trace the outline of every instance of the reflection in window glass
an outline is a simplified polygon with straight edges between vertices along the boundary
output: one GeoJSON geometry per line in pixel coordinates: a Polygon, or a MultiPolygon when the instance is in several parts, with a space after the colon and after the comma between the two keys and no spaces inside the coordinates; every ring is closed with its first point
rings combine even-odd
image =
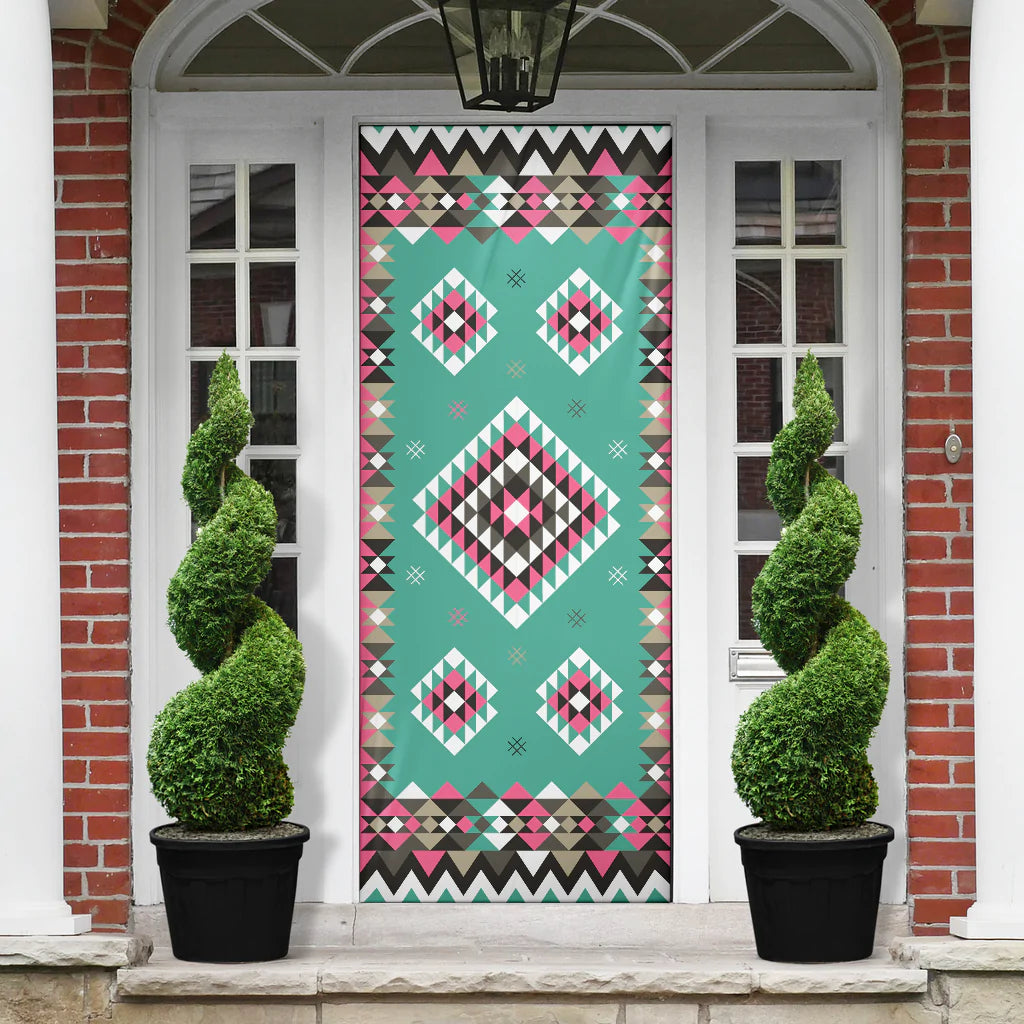
{"type": "Polygon", "coordinates": [[[190,406],[190,432],[194,432],[200,423],[209,418],[208,396],[210,382],[215,364],[213,361],[192,361],[190,365],[190,382],[189,386],[190,406]]]}
{"type": "Polygon", "coordinates": [[[271,248],[296,248],[295,164],[270,164],[266,165],[252,165],[249,169],[250,208],[249,245],[252,249],[271,248]]]}
{"type": "Polygon", "coordinates": [[[742,640],[755,640],[759,638],[752,622],[752,606],[751,589],[754,582],[768,558],[768,553],[763,554],[739,554],[738,559],[738,637],[742,640]]]}
{"type": "Polygon", "coordinates": [[[826,455],[819,460],[820,464],[832,475],[841,481],[845,481],[845,457],[840,455],[830,456],[826,455]]]}
{"type": "Polygon", "coordinates": [[[194,165],[190,167],[190,247],[194,250],[221,249],[234,249],[236,245],[236,193],[235,166],[230,165],[194,165]]]}
{"type": "Polygon", "coordinates": [[[779,540],[781,521],[769,502],[766,489],[766,478],[769,461],[767,457],[738,458],[737,466],[738,541],[775,541],[779,540]]]}
{"type": "Polygon", "coordinates": [[[842,263],[838,260],[796,260],[796,343],[801,346],[843,343],[842,302],[842,263]]]}
{"type": "MultiPolygon", "coordinates": [[[[832,475],[841,481],[845,481],[845,456],[824,456],[819,461],[822,466],[832,475]]],[[[844,583],[837,592],[839,596],[845,598],[846,594],[846,583],[844,583]]]]}
{"type": "Polygon", "coordinates": [[[296,326],[295,283],[295,263],[251,263],[250,271],[250,345],[254,347],[294,347],[296,326]]]}
{"type": "Polygon", "coordinates": [[[741,345],[750,344],[781,344],[783,320],[782,299],[782,260],[738,260],[736,274],[736,343],[741,345]]]}
{"type": "Polygon", "coordinates": [[[842,441],[844,437],[844,399],[843,378],[844,360],[840,357],[818,357],[818,362],[821,369],[827,391],[834,404],[838,418],[838,424],[833,436],[833,441],[842,441]]]}
{"type": "Polygon", "coordinates": [[[796,203],[795,240],[797,245],[837,245],[842,243],[841,230],[841,161],[796,161],[795,166],[795,197],[796,203]]]}
{"type": "Polygon", "coordinates": [[[268,604],[284,621],[293,631],[298,632],[297,595],[297,557],[274,557],[269,575],[256,591],[256,595],[268,604]]]}
{"type": "Polygon", "coordinates": [[[249,475],[267,489],[273,496],[278,517],[277,543],[297,543],[296,520],[296,461],[292,459],[254,459],[250,461],[249,475]]]}
{"type": "Polygon", "coordinates": [[[236,293],[235,266],[231,264],[217,264],[193,263],[190,267],[190,345],[195,348],[230,348],[236,346],[236,293]]]}
{"type": "Polygon", "coordinates": [[[782,360],[777,358],[739,358],[737,362],[737,441],[742,443],[751,442],[770,442],[782,425],[782,360]]]}
{"type": "Polygon", "coordinates": [[[735,239],[737,245],[780,245],[782,240],[782,221],[781,166],[778,161],[748,161],[735,163],[735,239]]]}
{"type": "Polygon", "coordinates": [[[259,361],[251,363],[250,370],[251,389],[250,400],[255,422],[251,434],[250,443],[254,445],[293,445],[297,443],[296,419],[296,363],[292,361],[259,361]]]}

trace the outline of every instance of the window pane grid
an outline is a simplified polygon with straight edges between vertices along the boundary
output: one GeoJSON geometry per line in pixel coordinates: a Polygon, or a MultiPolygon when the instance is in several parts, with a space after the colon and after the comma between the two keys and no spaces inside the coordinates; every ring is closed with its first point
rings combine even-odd
{"type": "Polygon", "coordinates": [[[758,639],[750,620],[750,584],[779,538],[779,521],[767,501],[762,478],[776,431],[793,417],[793,387],[799,363],[809,350],[818,357],[841,420],[836,435],[821,462],[831,471],[842,471],[849,427],[845,421],[846,343],[844,318],[846,286],[841,161],[778,161],[737,162],[733,256],[736,283],[733,340],[735,407],[733,486],[735,502],[733,545],[735,564],[735,635],[741,643],[757,644],[758,639]]]}
{"type": "Polygon", "coordinates": [[[237,161],[233,164],[194,165],[190,168],[189,237],[189,333],[185,340],[189,382],[189,423],[192,430],[208,416],[206,393],[213,364],[224,349],[231,352],[239,371],[240,382],[256,417],[249,444],[239,456],[239,464],[271,490],[280,518],[271,572],[259,592],[292,628],[297,628],[301,543],[301,509],[297,504],[298,432],[298,360],[302,327],[297,294],[298,264],[294,165],[237,161]]]}

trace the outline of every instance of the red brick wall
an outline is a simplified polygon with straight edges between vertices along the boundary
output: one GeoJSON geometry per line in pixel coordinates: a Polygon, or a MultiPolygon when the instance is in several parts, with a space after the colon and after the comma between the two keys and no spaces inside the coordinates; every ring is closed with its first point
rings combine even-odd
{"type": "Polygon", "coordinates": [[[949,916],[963,914],[974,898],[973,691],[971,337],[969,162],[969,30],[916,26],[912,0],[889,0],[873,5],[885,19],[900,50],[905,75],[905,308],[904,312],[907,659],[906,693],[908,766],[909,888],[915,932],[946,933],[949,916]],[[966,451],[958,464],[948,464],[942,447],[952,425],[963,440],[966,451]]]}
{"type": "Polygon", "coordinates": [[[122,928],[127,923],[131,888],[129,810],[131,774],[129,743],[129,377],[129,69],[136,45],[163,2],[117,1],[106,33],[58,31],[53,36],[58,371],[64,752],[65,894],[77,911],[90,913],[97,928],[122,928]]]}
{"type": "MultiPolygon", "coordinates": [[[[54,32],[57,287],[65,745],[66,894],[77,909],[89,911],[99,927],[124,927],[130,900],[128,588],[129,432],[129,67],[142,33],[168,0],[116,0],[106,32],[54,32]]],[[[906,198],[905,265],[907,673],[910,889],[917,931],[944,931],[949,914],[963,912],[973,897],[971,453],[971,391],[967,80],[969,32],[916,26],[912,0],[871,0],[899,47],[905,70],[906,198]],[[966,444],[964,458],[953,468],[945,462],[941,448],[952,421],[966,444]]],[[[900,680],[894,680],[891,699],[900,700],[900,680]]]]}

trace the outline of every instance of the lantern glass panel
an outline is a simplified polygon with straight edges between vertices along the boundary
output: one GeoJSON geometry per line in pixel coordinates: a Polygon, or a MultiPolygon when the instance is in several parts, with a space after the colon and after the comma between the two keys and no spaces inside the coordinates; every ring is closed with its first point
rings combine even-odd
{"type": "Polygon", "coordinates": [[[464,105],[468,108],[532,111],[552,101],[563,56],[567,29],[575,3],[571,0],[443,0],[442,11],[464,105]]]}

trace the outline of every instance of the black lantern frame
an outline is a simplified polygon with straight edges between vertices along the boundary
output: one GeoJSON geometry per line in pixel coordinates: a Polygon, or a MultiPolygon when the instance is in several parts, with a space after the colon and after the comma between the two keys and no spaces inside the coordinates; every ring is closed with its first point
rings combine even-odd
{"type": "Polygon", "coordinates": [[[553,102],[574,18],[577,0],[439,0],[439,6],[464,109],[500,110],[508,112],[533,112],[553,102]]]}

